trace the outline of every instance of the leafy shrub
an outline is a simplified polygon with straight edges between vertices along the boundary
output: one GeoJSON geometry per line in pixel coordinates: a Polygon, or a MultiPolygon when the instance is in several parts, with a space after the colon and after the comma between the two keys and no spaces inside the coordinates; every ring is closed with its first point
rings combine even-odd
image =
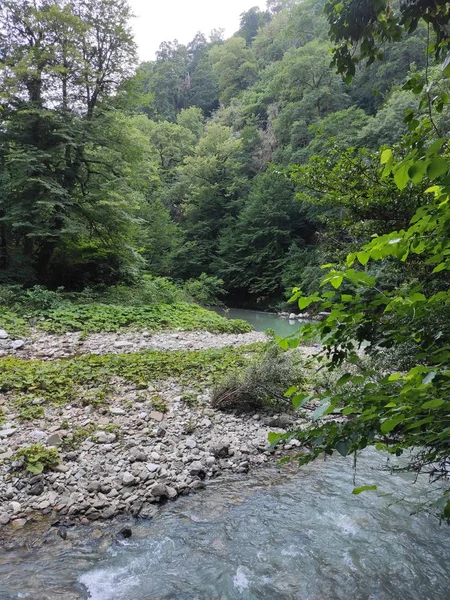
{"type": "Polygon", "coordinates": [[[16,313],[6,308],[0,307],[0,329],[3,329],[7,331],[11,337],[26,337],[29,333],[29,328],[26,321],[16,313]]]}
{"type": "Polygon", "coordinates": [[[18,301],[27,309],[36,311],[53,309],[64,303],[64,299],[63,294],[64,288],[59,288],[55,291],[50,290],[42,286],[37,285],[27,290],[26,290],[19,296],[18,301]]]}
{"type": "Polygon", "coordinates": [[[205,330],[215,333],[245,333],[253,330],[252,326],[243,320],[228,320],[195,304],[181,303],[167,305],[161,304],[150,306],[120,306],[94,303],[89,305],[83,305],[67,304],[56,309],[47,311],[43,313],[45,320],[37,324],[40,328],[53,333],[62,333],[67,331],[106,332],[118,331],[129,328],[146,328],[154,331],[170,328],[178,328],[189,331],[196,330],[205,330]]]}
{"type": "Polygon", "coordinates": [[[202,273],[198,279],[191,279],[185,282],[184,289],[189,298],[204,306],[210,306],[223,304],[217,297],[227,294],[224,288],[224,282],[222,279],[202,273]]]}
{"type": "Polygon", "coordinates": [[[19,449],[11,459],[14,462],[21,462],[24,469],[28,472],[34,474],[39,474],[45,470],[54,468],[60,461],[59,455],[56,449],[52,448],[47,448],[40,444],[35,444],[19,449]]]}
{"type": "Polygon", "coordinates": [[[229,377],[214,389],[211,402],[213,407],[222,410],[237,410],[241,412],[265,409],[284,410],[291,410],[291,404],[285,396],[286,389],[295,381],[298,386],[302,385],[304,378],[300,354],[294,351],[283,352],[276,346],[270,348],[261,359],[249,365],[243,373],[236,373],[229,377]]]}
{"type": "Polygon", "coordinates": [[[159,304],[172,304],[186,300],[186,295],[181,288],[167,278],[145,275],[139,283],[131,286],[114,286],[110,288],[99,298],[103,303],[130,306],[145,306],[159,304]]]}

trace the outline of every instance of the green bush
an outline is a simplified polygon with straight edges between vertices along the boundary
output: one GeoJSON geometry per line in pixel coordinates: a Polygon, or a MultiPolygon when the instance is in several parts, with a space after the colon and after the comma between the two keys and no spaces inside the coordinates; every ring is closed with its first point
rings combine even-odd
{"type": "Polygon", "coordinates": [[[11,459],[12,462],[21,462],[23,469],[32,474],[38,474],[48,469],[54,468],[60,461],[59,455],[56,449],[52,448],[47,448],[39,444],[35,444],[19,449],[11,459]]]}
{"type": "Polygon", "coordinates": [[[224,282],[222,279],[202,273],[198,279],[190,279],[184,283],[184,290],[188,297],[198,303],[204,306],[215,306],[223,304],[218,297],[226,294],[224,287],[224,282]]]}
{"type": "Polygon", "coordinates": [[[300,354],[294,351],[283,352],[276,346],[269,349],[262,358],[249,365],[244,372],[236,372],[214,388],[211,403],[213,407],[224,411],[235,410],[242,412],[268,409],[288,411],[292,409],[291,401],[285,395],[286,389],[295,381],[298,386],[302,385],[305,379],[300,354]]]}

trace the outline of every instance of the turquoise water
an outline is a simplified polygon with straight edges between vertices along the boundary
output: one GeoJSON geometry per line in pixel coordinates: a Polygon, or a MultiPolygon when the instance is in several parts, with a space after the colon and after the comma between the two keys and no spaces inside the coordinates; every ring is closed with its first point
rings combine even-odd
{"type": "Polygon", "coordinates": [[[223,309],[217,306],[214,310],[223,316],[232,319],[242,319],[249,322],[254,327],[256,331],[265,331],[270,328],[275,330],[276,335],[283,337],[289,336],[297,332],[305,322],[303,321],[290,321],[287,319],[282,319],[275,314],[243,309],[223,309]]]}

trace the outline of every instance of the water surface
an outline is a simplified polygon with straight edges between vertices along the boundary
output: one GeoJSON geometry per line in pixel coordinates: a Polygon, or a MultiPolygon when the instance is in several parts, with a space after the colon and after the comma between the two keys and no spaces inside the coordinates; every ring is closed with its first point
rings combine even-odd
{"type": "Polygon", "coordinates": [[[264,332],[268,329],[274,329],[277,336],[284,337],[289,336],[297,332],[306,321],[290,320],[280,318],[277,314],[236,308],[226,309],[219,307],[213,309],[222,316],[232,319],[242,319],[248,322],[258,331],[264,332]]]}
{"type": "MultiPolygon", "coordinates": [[[[203,492],[167,504],[152,521],[132,523],[133,538],[121,544],[89,539],[86,528],[69,531],[72,542],[50,541],[38,551],[27,548],[10,551],[7,564],[0,560],[0,598],[11,600],[22,598],[41,600],[88,598],[95,600],[378,600],[449,600],[450,529],[425,513],[410,517],[411,510],[431,492],[425,477],[413,485],[413,476],[406,474],[391,475],[381,469],[386,462],[374,451],[368,451],[359,462],[355,483],[376,483],[384,493],[394,493],[393,497],[380,497],[377,491],[355,496],[350,493],[354,487],[352,461],[339,458],[317,462],[298,471],[265,470],[252,475],[213,481],[203,492]],[[404,495],[407,501],[387,506],[389,502],[404,495]]],[[[117,531],[120,525],[111,525],[111,533],[117,531]]]]}

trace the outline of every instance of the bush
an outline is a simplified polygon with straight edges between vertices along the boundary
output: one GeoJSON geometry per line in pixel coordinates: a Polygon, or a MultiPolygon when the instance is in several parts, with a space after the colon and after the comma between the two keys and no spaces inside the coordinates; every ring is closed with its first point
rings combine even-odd
{"type": "Polygon", "coordinates": [[[224,304],[217,298],[226,294],[224,287],[224,282],[222,279],[202,273],[198,279],[191,279],[185,282],[184,286],[184,290],[188,297],[196,302],[204,306],[211,306],[224,304]]]}
{"type": "Polygon", "coordinates": [[[45,470],[54,468],[60,461],[59,455],[56,449],[52,448],[47,448],[39,444],[35,444],[19,449],[11,460],[14,462],[19,461],[27,472],[34,474],[39,474],[45,470]]]}
{"type": "Polygon", "coordinates": [[[174,283],[168,279],[163,277],[153,277],[149,275],[145,275],[141,281],[131,286],[113,286],[100,296],[101,301],[111,304],[130,306],[142,306],[158,304],[172,304],[186,300],[186,293],[174,283]]]}
{"type": "Polygon", "coordinates": [[[292,351],[284,352],[276,346],[270,348],[261,359],[253,363],[242,373],[235,373],[220,384],[213,391],[211,404],[214,408],[226,411],[235,410],[242,412],[253,411],[265,409],[280,410],[292,410],[292,405],[289,399],[285,397],[286,389],[295,381],[297,386],[304,384],[304,378],[300,352],[292,351]]]}

